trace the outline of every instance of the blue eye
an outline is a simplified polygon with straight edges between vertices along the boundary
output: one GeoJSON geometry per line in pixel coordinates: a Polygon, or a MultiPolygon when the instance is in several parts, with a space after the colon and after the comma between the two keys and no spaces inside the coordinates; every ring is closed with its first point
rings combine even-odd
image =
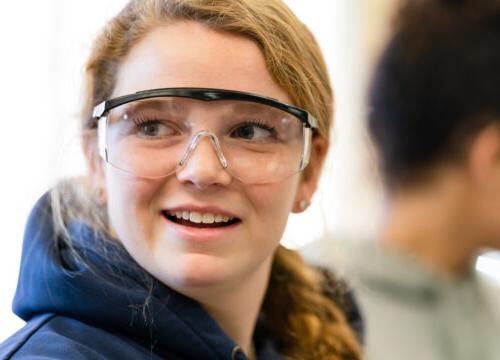
{"type": "Polygon", "coordinates": [[[162,138],[175,135],[176,131],[170,126],[164,122],[156,120],[149,120],[145,121],[136,121],[136,130],[138,135],[144,138],[148,138],[153,139],[162,138]]]}
{"type": "Polygon", "coordinates": [[[232,135],[233,137],[251,141],[260,140],[265,140],[269,138],[274,136],[274,130],[270,127],[263,124],[258,123],[249,122],[242,124],[232,131],[232,135]]]}

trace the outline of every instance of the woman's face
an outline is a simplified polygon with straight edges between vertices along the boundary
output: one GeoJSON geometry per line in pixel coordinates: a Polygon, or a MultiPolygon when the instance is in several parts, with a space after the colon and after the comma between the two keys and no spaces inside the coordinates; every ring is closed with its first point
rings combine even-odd
{"type": "MultiPolygon", "coordinates": [[[[186,165],[175,174],[155,180],[139,178],[104,165],[104,184],[110,221],[113,230],[135,260],[145,269],[165,284],[181,292],[188,293],[193,289],[214,285],[236,285],[258,273],[267,273],[273,254],[279,243],[290,211],[305,196],[310,196],[311,185],[303,181],[299,173],[281,182],[262,185],[246,185],[232,178],[222,167],[207,138],[200,142],[186,165]],[[213,228],[201,228],[175,223],[164,214],[178,211],[201,213],[234,217],[239,220],[235,225],[213,228]]],[[[129,94],[141,90],[168,87],[200,87],[238,90],[271,97],[287,103],[291,102],[287,94],[276,85],[267,70],[262,52],[254,42],[245,38],[211,30],[194,22],[179,22],[166,26],[155,28],[133,47],[120,66],[114,96],[129,94]]],[[[200,116],[200,128],[211,126],[200,116]]]]}

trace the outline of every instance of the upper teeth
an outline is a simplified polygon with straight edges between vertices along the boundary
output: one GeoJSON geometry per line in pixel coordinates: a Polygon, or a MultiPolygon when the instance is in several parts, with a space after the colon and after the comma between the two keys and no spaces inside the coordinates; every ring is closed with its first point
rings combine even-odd
{"type": "Polygon", "coordinates": [[[179,219],[189,220],[194,223],[202,223],[209,224],[222,222],[226,223],[233,219],[232,217],[229,217],[218,214],[206,213],[202,213],[194,211],[176,211],[172,212],[169,212],[169,214],[174,216],[179,219]]]}

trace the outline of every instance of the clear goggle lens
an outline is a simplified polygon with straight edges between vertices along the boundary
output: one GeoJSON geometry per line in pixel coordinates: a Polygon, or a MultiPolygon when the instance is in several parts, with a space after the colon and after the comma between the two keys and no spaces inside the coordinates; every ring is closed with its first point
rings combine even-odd
{"type": "Polygon", "coordinates": [[[232,176],[245,183],[266,183],[280,181],[302,170],[307,165],[312,132],[296,116],[275,107],[260,103],[238,100],[205,101],[196,99],[177,97],[159,97],[132,101],[113,108],[98,120],[100,154],[110,165],[139,177],[156,178],[168,176],[187,163],[200,142],[209,140],[222,165],[232,176]]]}

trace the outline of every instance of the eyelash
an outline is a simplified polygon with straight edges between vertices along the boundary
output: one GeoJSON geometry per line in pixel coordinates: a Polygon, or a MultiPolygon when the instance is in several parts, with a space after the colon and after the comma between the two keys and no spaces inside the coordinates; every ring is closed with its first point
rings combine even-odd
{"type": "Polygon", "coordinates": [[[245,126],[257,126],[263,129],[269,131],[274,137],[276,134],[276,132],[274,127],[267,125],[264,121],[260,120],[249,120],[251,121],[246,121],[240,124],[238,124],[238,127],[245,126]]]}
{"type": "Polygon", "coordinates": [[[151,117],[147,116],[144,116],[140,117],[136,117],[132,119],[132,121],[136,127],[140,127],[146,124],[152,124],[157,123],[164,124],[171,127],[172,128],[174,128],[169,122],[160,120],[153,116],[151,117]]]}
{"type": "MultiPolygon", "coordinates": [[[[269,132],[272,137],[277,138],[277,134],[275,128],[268,125],[265,121],[258,119],[254,119],[256,120],[251,120],[245,121],[237,125],[231,132],[232,132],[243,126],[255,126],[260,128],[269,132]]],[[[140,117],[134,117],[132,120],[136,131],[146,124],[165,123],[160,120],[155,120],[154,117],[144,116],[140,117]]],[[[176,129],[172,126],[169,126],[174,130],[176,129]]]]}
{"type": "Polygon", "coordinates": [[[142,116],[144,117],[134,117],[132,120],[135,126],[139,127],[145,124],[151,123],[160,122],[160,121],[153,118],[142,116]]]}

